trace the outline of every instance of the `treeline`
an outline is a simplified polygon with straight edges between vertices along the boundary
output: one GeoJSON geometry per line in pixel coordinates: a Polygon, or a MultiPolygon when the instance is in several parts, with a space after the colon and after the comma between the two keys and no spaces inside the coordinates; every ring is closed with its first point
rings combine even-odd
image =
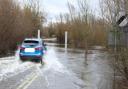
{"type": "Polygon", "coordinates": [[[54,23],[50,23],[47,29],[48,29],[49,36],[55,35],[56,36],[59,43],[64,43],[64,32],[67,31],[68,31],[68,43],[71,44],[72,47],[77,48],[86,48],[84,47],[88,45],[90,46],[99,45],[106,46],[106,40],[107,42],[106,36],[107,38],[107,33],[105,27],[106,23],[105,23],[104,19],[97,17],[92,11],[89,7],[89,6],[86,1],[87,0],[78,0],[78,4],[79,5],[75,6],[70,3],[69,2],[67,6],[69,10],[69,13],[65,14],[60,14],[60,15],[57,19],[58,22],[54,23]]]}
{"type": "Polygon", "coordinates": [[[38,2],[36,1],[30,0],[27,4],[20,6],[20,5],[17,0],[0,0],[0,54],[3,55],[1,54],[6,54],[11,51],[15,50],[17,45],[25,38],[28,37],[35,37],[37,35],[37,31],[38,29],[42,29],[42,24],[44,19],[43,12],[42,14],[39,10],[38,2]]]}

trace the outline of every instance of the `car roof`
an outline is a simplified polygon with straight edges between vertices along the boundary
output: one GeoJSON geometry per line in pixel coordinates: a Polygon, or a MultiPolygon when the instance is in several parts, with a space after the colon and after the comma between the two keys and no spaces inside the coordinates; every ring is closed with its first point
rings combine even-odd
{"type": "Polygon", "coordinates": [[[42,41],[42,39],[40,38],[25,38],[24,42],[25,40],[29,40],[38,41],[42,41]]]}

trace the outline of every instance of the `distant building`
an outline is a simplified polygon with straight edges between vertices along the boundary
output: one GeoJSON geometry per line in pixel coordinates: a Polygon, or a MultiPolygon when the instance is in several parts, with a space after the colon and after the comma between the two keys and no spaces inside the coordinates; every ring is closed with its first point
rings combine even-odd
{"type": "MultiPolygon", "coordinates": [[[[121,27],[120,28],[118,31],[119,33],[116,38],[116,45],[118,46],[127,47],[128,49],[128,24],[127,26],[121,27]]],[[[114,47],[115,45],[115,36],[114,31],[109,31],[108,36],[108,44],[110,47],[114,47]]]]}
{"type": "Polygon", "coordinates": [[[128,25],[126,26],[121,28],[122,34],[121,35],[123,46],[127,47],[128,49],[128,25]]]}

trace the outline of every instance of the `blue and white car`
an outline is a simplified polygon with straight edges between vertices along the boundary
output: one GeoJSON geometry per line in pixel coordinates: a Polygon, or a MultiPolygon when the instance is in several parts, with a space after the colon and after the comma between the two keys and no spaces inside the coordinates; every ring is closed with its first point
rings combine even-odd
{"type": "Polygon", "coordinates": [[[43,59],[44,51],[46,51],[46,46],[42,40],[43,39],[32,38],[29,38],[25,39],[20,47],[20,54],[19,52],[20,56],[20,60],[23,61],[27,61],[38,62],[43,63],[43,59]]]}

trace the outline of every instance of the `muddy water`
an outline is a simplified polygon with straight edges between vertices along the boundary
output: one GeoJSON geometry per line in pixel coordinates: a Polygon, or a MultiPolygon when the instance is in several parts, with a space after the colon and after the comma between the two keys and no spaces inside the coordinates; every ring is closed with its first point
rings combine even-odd
{"type": "Polygon", "coordinates": [[[111,66],[111,60],[112,60],[108,53],[107,52],[96,49],[97,50],[90,50],[90,53],[88,54],[88,58],[86,62],[84,55],[84,51],[80,50],[78,50],[68,49],[66,53],[65,50],[63,48],[55,47],[55,44],[54,46],[54,50],[56,55],[59,60],[57,60],[61,63],[71,72],[79,79],[84,83],[80,84],[82,83],[75,83],[78,87],[79,85],[79,89],[112,89],[113,81],[112,83],[113,79],[113,70],[111,66]]]}
{"type": "MultiPolygon", "coordinates": [[[[65,50],[63,47],[59,47],[59,45],[54,43],[50,44],[50,42],[47,47],[48,47],[48,50],[44,58],[45,65],[41,68],[36,68],[39,70],[36,70],[38,75],[38,78],[33,81],[27,89],[112,89],[113,73],[113,71],[111,67],[111,58],[107,52],[96,49],[97,50],[89,50],[89,55],[88,53],[87,59],[85,59],[84,52],[83,50],[75,49],[69,49],[65,50]]],[[[3,59],[7,59],[0,62],[0,78],[4,79],[5,77],[4,83],[2,80],[0,83],[0,89],[17,89],[13,87],[19,87],[15,85],[21,84],[20,83],[20,82],[24,77],[25,75],[29,75],[29,73],[34,72],[35,72],[35,64],[27,63],[17,63],[17,61],[19,58],[17,55],[15,59],[15,57],[11,57],[11,61],[8,57],[3,59]],[[10,73],[12,75],[8,77],[7,76],[10,75],[10,73]],[[8,75],[6,76],[2,76],[4,75],[8,75]],[[32,65],[32,69],[31,67],[32,65]]]]}

